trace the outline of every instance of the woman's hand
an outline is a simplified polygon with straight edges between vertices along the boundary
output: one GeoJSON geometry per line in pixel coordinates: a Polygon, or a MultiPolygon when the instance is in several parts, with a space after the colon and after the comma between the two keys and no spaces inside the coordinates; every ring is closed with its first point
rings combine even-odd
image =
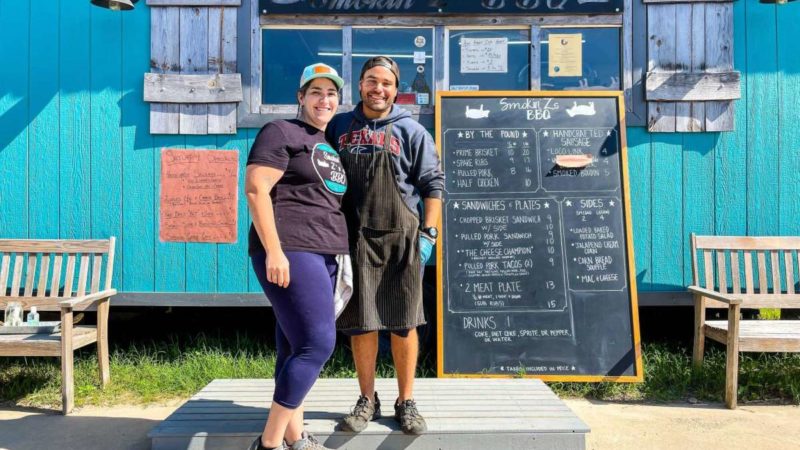
{"type": "Polygon", "coordinates": [[[284,288],[288,287],[290,280],[289,262],[282,250],[275,251],[268,251],[266,259],[266,275],[268,281],[284,288]]]}

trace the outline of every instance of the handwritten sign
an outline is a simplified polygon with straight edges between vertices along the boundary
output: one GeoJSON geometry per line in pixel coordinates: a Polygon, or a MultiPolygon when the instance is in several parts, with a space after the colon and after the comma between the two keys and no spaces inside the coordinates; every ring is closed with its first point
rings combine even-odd
{"type": "Polygon", "coordinates": [[[532,376],[561,381],[641,381],[642,375],[627,182],[622,94],[617,92],[477,92],[438,92],[437,97],[437,136],[446,178],[442,230],[437,259],[440,293],[438,376],[490,375],[497,376],[532,376]]]}
{"type": "Polygon", "coordinates": [[[163,149],[161,155],[160,230],[160,240],[171,242],[215,242],[232,243],[237,241],[238,151],[218,150],[191,150],[163,149]]]}
{"type": "Polygon", "coordinates": [[[549,48],[548,75],[551,77],[573,77],[582,75],[582,34],[554,34],[549,35],[548,42],[549,48]]]}
{"type": "Polygon", "coordinates": [[[460,69],[461,73],[508,73],[508,38],[463,38],[460,40],[461,48],[461,62],[460,69]]]}

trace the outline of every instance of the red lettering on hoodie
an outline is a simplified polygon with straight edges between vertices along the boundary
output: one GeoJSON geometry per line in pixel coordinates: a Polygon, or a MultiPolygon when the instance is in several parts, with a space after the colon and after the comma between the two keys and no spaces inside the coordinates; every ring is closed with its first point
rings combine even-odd
{"type": "MultiPolygon", "coordinates": [[[[348,151],[360,153],[365,153],[374,151],[375,149],[367,150],[366,146],[378,147],[383,148],[385,140],[385,132],[381,131],[375,132],[366,129],[363,129],[350,132],[350,134],[343,134],[339,139],[339,146],[342,150],[349,145],[352,148],[348,151]]],[[[394,155],[400,155],[401,147],[399,139],[392,135],[390,146],[390,152],[394,155]]]]}

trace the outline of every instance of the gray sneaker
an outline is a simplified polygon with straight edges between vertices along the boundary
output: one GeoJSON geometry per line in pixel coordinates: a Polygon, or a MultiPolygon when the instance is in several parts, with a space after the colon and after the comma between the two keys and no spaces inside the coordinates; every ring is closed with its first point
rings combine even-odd
{"type": "Polygon", "coordinates": [[[324,446],[318,441],[316,437],[306,431],[303,431],[301,438],[294,442],[289,449],[292,450],[333,450],[329,448],[324,446]]]}
{"type": "Polygon", "coordinates": [[[427,430],[427,426],[425,420],[418,411],[415,401],[412,399],[408,399],[402,402],[396,402],[394,406],[395,410],[394,419],[400,423],[402,431],[406,434],[417,435],[421,434],[427,430]]]}
{"type": "Polygon", "coordinates": [[[289,450],[289,447],[286,446],[283,441],[278,447],[273,448],[269,448],[262,446],[261,441],[262,435],[259,435],[248,448],[248,450],[289,450]]]}
{"type": "Polygon", "coordinates": [[[380,407],[380,402],[377,391],[375,393],[375,401],[373,402],[365,396],[360,396],[355,406],[350,413],[343,418],[342,427],[345,431],[360,432],[364,430],[367,426],[369,421],[380,419],[381,414],[380,407]]]}

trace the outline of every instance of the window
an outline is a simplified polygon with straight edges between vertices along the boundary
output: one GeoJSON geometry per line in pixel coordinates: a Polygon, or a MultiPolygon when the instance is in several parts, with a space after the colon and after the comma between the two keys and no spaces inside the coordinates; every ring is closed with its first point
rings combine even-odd
{"type": "Polygon", "coordinates": [[[401,76],[401,81],[398,91],[397,104],[404,104],[428,105],[433,102],[433,28],[353,28],[352,68],[352,95],[353,103],[357,103],[360,98],[358,88],[361,68],[366,60],[374,56],[383,55],[388,56],[395,60],[399,67],[401,76]]]}
{"type": "Polygon", "coordinates": [[[300,72],[308,63],[323,62],[335,67],[346,81],[340,112],[352,109],[360,100],[358,85],[361,67],[367,58],[380,54],[393,57],[400,66],[401,82],[397,101],[428,126],[432,125],[436,90],[574,90],[578,89],[623,90],[622,14],[601,16],[575,16],[576,26],[570,26],[566,16],[539,16],[511,15],[490,19],[466,15],[450,17],[345,15],[333,17],[296,15],[290,16],[260,15],[258,39],[252,39],[254,55],[261,55],[250,64],[263,70],[252,72],[258,93],[246,100],[261,102],[247,105],[249,111],[256,114],[243,123],[262,123],[273,118],[290,116],[296,113],[295,93],[300,72]],[[562,45],[558,53],[551,50],[551,41],[562,45]]]}
{"type": "Polygon", "coordinates": [[[304,67],[315,62],[321,62],[329,65],[341,73],[342,69],[342,45],[340,29],[302,29],[298,30],[282,29],[264,29],[262,35],[262,63],[263,79],[262,104],[297,104],[296,93],[299,86],[299,78],[304,67]]]}
{"type": "Polygon", "coordinates": [[[450,90],[530,90],[530,29],[514,30],[479,30],[475,29],[465,30],[452,29],[449,33],[449,56],[448,69],[450,90]]]}
{"type": "Polygon", "coordinates": [[[541,90],[573,90],[577,89],[596,90],[621,90],[620,37],[620,28],[546,28],[541,30],[541,90]],[[580,56],[580,62],[575,66],[580,75],[565,75],[559,74],[556,58],[552,59],[550,45],[568,45],[569,38],[575,38],[575,46],[580,56]],[[553,39],[554,36],[563,36],[565,39],[553,39]]]}

